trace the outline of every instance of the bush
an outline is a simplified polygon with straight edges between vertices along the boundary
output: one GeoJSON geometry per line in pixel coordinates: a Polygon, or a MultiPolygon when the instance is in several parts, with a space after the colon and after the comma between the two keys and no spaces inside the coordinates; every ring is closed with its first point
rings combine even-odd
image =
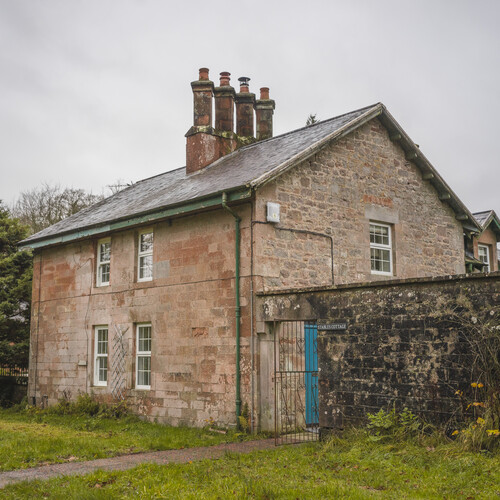
{"type": "Polygon", "coordinates": [[[129,409],[124,401],[116,404],[111,404],[101,403],[96,400],[90,395],[85,393],[86,394],[79,394],[75,402],[70,401],[66,398],[61,398],[57,404],[47,409],[48,413],[59,415],[70,415],[87,416],[107,418],[121,418],[129,415],[129,409]]]}
{"type": "Polygon", "coordinates": [[[381,408],[377,414],[366,413],[369,421],[367,425],[370,435],[370,439],[376,441],[382,440],[388,438],[392,439],[396,438],[399,439],[418,436],[423,431],[424,426],[420,418],[413,414],[406,406],[401,412],[396,412],[395,408],[388,412],[381,408]]]}

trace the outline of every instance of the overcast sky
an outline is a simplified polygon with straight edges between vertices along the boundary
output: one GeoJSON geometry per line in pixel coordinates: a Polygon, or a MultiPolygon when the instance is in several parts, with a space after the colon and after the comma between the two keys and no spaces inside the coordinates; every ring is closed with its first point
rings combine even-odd
{"type": "Polygon", "coordinates": [[[276,99],[275,135],[303,126],[310,112],[324,119],[381,101],[388,109],[472,212],[494,208],[500,216],[500,176],[498,142],[500,131],[500,1],[421,0],[227,1],[109,0],[0,0],[0,198],[10,205],[21,192],[45,182],[100,192],[118,179],[134,181],[185,165],[185,134],[192,124],[192,97],[190,81],[197,79],[199,67],[207,66],[215,83],[220,71],[231,71],[234,86],[239,76],[250,76],[250,90],[256,93],[261,86],[270,86],[271,98],[276,99]]]}

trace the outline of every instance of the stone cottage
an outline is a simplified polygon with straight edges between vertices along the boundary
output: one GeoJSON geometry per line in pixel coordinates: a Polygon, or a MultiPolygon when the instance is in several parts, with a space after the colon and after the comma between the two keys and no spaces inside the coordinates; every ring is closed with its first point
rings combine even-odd
{"type": "Polygon", "coordinates": [[[499,260],[497,245],[500,240],[500,220],[497,215],[493,210],[479,212],[472,214],[480,225],[481,231],[472,240],[470,246],[470,257],[477,260],[483,264],[481,271],[490,272],[494,272],[499,270],[498,264],[499,260]]]}
{"type": "Polygon", "coordinates": [[[26,239],[21,244],[34,249],[33,301],[29,397],[38,404],[53,404],[62,396],[74,397],[80,392],[92,393],[102,399],[125,398],[139,414],[171,424],[203,425],[208,418],[224,425],[234,425],[243,408],[248,406],[254,428],[262,413],[261,355],[254,299],[258,292],[375,280],[465,273],[464,238],[481,231],[480,225],[383,105],[379,103],[275,137],[272,124],[275,104],[264,87],[258,100],[249,89],[248,78],[240,78],[239,93],[230,84],[230,73],[221,73],[220,86],[214,86],[205,67],[191,84],[194,96],[194,124],[187,133],[186,166],[144,180],[26,239]]]}

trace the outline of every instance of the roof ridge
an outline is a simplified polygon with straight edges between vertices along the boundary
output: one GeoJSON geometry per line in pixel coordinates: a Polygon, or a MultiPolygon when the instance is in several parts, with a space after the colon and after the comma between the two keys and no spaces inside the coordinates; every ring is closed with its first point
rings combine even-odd
{"type": "Polygon", "coordinates": [[[254,142],[239,148],[229,154],[225,155],[208,165],[204,168],[192,173],[191,175],[201,174],[205,171],[207,171],[225,161],[253,148],[262,144],[270,142],[290,135],[302,131],[302,130],[314,128],[318,126],[343,117],[373,108],[379,105],[384,105],[380,102],[367,106],[323,120],[313,124],[298,128],[270,138],[254,142]]]}
{"type": "Polygon", "coordinates": [[[372,108],[382,103],[379,102],[372,105],[367,106],[348,112],[339,115],[323,120],[321,120],[313,124],[304,126],[269,138],[264,140],[258,141],[243,147],[239,149],[241,150],[248,149],[262,143],[269,142],[273,140],[301,131],[301,130],[313,128],[317,126],[343,117],[352,114],[372,108]]]}

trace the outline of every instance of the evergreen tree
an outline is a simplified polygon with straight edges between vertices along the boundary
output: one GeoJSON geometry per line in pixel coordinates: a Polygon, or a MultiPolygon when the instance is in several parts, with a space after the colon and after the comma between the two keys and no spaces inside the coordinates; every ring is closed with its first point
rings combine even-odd
{"type": "Polygon", "coordinates": [[[22,367],[28,367],[30,316],[32,273],[32,254],[28,251],[19,251],[16,244],[28,235],[28,228],[24,226],[16,219],[12,218],[0,199],[0,364],[15,365],[22,367]]]}
{"type": "Polygon", "coordinates": [[[318,123],[317,115],[315,114],[310,114],[307,118],[306,122],[306,126],[312,125],[313,124],[318,123]]]}

